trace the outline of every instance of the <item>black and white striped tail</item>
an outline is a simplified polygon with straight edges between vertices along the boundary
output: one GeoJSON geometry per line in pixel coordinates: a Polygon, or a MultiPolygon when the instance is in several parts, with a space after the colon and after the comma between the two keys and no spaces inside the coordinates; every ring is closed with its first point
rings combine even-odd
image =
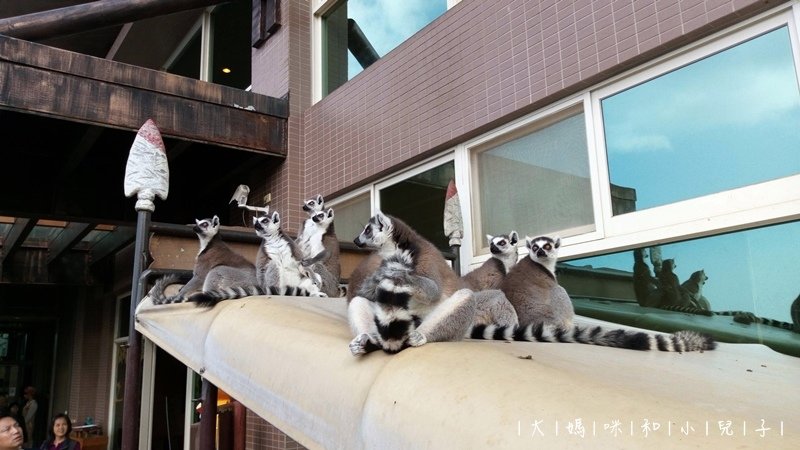
{"type": "Polygon", "coordinates": [[[151,291],[150,296],[154,305],[158,305],[176,303],[180,303],[185,301],[188,299],[183,295],[165,296],[165,290],[167,286],[180,282],[181,278],[177,275],[172,274],[166,275],[155,282],[151,291]]]}
{"type": "Polygon", "coordinates": [[[711,336],[702,333],[691,331],[679,331],[671,335],[653,334],[635,331],[629,331],[620,329],[608,331],[600,327],[581,327],[576,325],[569,329],[562,328],[552,325],[533,324],[521,327],[501,327],[494,325],[481,325],[473,327],[468,336],[474,339],[544,342],[578,343],[646,351],[653,350],[681,352],[713,350],[717,345],[711,336]]]}
{"type": "Polygon", "coordinates": [[[212,307],[222,301],[242,298],[250,296],[266,294],[265,290],[259,286],[253,285],[247,286],[239,286],[209,291],[205,291],[197,292],[189,296],[187,301],[196,303],[197,307],[212,307]]]}

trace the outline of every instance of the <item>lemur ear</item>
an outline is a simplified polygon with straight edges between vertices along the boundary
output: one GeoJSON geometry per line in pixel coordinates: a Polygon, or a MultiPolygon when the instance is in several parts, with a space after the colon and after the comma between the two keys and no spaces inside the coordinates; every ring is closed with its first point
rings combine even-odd
{"type": "Polygon", "coordinates": [[[375,216],[381,228],[382,231],[384,227],[386,227],[390,226],[391,222],[391,221],[388,216],[384,215],[381,211],[378,211],[375,216]]]}
{"type": "Polygon", "coordinates": [[[485,235],[488,243],[491,244],[492,239],[493,241],[494,236],[490,235],[491,234],[487,234],[485,235]]]}
{"type": "Polygon", "coordinates": [[[324,199],[322,195],[320,194],[318,194],[316,198],[318,204],[322,205],[324,203],[324,199]]]}
{"type": "Polygon", "coordinates": [[[212,225],[214,226],[218,226],[220,222],[220,221],[217,215],[214,215],[212,219],[212,225]]]}
{"type": "Polygon", "coordinates": [[[332,218],[334,217],[334,212],[333,208],[329,208],[327,212],[327,217],[332,218]]]}
{"type": "Polygon", "coordinates": [[[196,219],[195,220],[196,225],[200,226],[199,225],[201,221],[202,220],[196,219]]]}
{"type": "Polygon", "coordinates": [[[512,245],[516,245],[519,239],[518,233],[516,231],[512,230],[509,235],[509,240],[512,245]]]}
{"type": "Polygon", "coordinates": [[[533,239],[535,239],[531,237],[526,235],[525,240],[525,244],[528,249],[529,249],[532,247],[533,239]]]}
{"type": "Polygon", "coordinates": [[[258,216],[253,216],[252,219],[253,225],[255,225],[258,221],[258,216]]]}
{"type": "Polygon", "coordinates": [[[279,223],[280,221],[280,215],[277,210],[274,213],[273,211],[272,217],[271,219],[273,223],[279,223]]]}
{"type": "Polygon", "coordinates": [[[561,244],[561,241],[559,236],[554,236],[556,237],[553,237],[554,242],[554,246],[555,248],[559,248],[561,244]]]}

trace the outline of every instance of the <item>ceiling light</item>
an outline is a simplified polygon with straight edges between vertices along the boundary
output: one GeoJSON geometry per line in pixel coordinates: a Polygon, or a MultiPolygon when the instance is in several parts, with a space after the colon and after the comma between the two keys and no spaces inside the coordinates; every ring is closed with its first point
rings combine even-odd
{"type": "Polygon", "coordinates": [[[226,67],[222,69],[222,72],[227,74],[230,73],[231,73],[231,69],[226,67]]]}

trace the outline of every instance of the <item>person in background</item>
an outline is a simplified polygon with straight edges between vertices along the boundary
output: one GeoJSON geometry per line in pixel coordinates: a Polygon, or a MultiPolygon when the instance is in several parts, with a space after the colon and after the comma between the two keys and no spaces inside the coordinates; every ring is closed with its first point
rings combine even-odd
{"type": "Polygon", "coordinates": [[[38,406],[36,399],[36,388],[29,386],[23,390],[23,396],[27,402],[23,405],[22,414],[25,421],[23,425],[25,427],[27,434],[27,438],[25,442],[25,446],[29,447],[33,445],[32,441],[33,439],[34,427],[38,406]]]}
{"type": "Polygon", "coordinates": [[[40,450],[80,450],[81,446],[79,442],[72,440],[69,436],[72,430],[72,424],[70,419],[66,414],[60,413],[54,416],[48,430],[48,438],[40,445],[40,450]]]}
{"type": "Polygon", "coordinates": [[[22,428],[15,418],[6,414],[0,414],[0,450],[22,450],[23,438],[22,428]]]}

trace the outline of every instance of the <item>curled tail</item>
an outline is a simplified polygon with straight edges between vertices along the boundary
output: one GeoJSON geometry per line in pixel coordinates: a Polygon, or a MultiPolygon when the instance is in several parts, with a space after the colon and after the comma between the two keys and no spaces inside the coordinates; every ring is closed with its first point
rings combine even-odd
{"type": "Polygon", "coordinates": [[[230,287],[209,291],[205,291],[197,292],[188,297],[187,301],[196,303],[197,307],[213,307],[218,303],[225,300],[237,299],[257,295],[263,295],[267,293],[261,286],[252,285],[240,286],[230,287]]]}
{"type": "Polygon", "coordinates": [[[531,324],[526,326],[501,327],[494,325],[482,325],[474,326],[468,333],[467,337],[475,339],[573,343],[578,343],[645,351],[654,350],[680,352],[712,350],[717,346],[711,336],[693,331],[679,331],[671,335],[653,334],[637,331],[629,331],[621,329],[611,330],[605,330],[601,327],[581,327],[576,325],[571,328],[566,329],[553,325],[531,324]]]}
{"type": "Polygon", "coordinates": [[[149,294],[154,305],[177,303],[183,302],[187,300],[186,296],[180,293],[177,295],[169,297],[165,296],[165,290],[167,286],[180,282],[180,278],[178,275],[170,274],[171,275],[166,275],[155,282],[149,294]]]}
{"type": "Polygon", "coordinates": [[[712,316],[716,313],[711,312],[711,311],[693,306],[664,305],[658,308],[670,311],[681,312],[691,314],[701,315],[708,316],[712,316]]]}

